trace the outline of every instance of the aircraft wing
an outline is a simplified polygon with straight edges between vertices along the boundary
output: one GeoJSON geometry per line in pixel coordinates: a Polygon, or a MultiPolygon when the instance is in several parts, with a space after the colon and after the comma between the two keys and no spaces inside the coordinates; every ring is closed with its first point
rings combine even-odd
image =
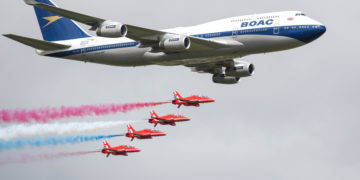
{"type": "MultiPolygon", "coordinates": [[[[62,16],[91,26],[90,30],[96,30],[102,23],[106,21],[105,19],[95,17],[82,14],[64,9],[52,6],[38,2],[34,0],[24,0],[26,4],[49,11],[62,16]]],[[[164,35],[169,34],[178,35],[180,34],[175,34],[162,31],[145,28],[127,24],[125,24],[128,30],[126,37],[134,40],[140,42],[144,46],[151,47],[155,45],[158,46],[160,40],[164,35]]],[[[229,47],[234,45],[225,42],[189,36],[191,43],[190,51],[197,51],[210,50],[229,47]]]]}
{"type": "Polygon", "coordinates": [[[159,118],[156,120],[163,122],[169,123],[173,122],[173,120],[163,119],[159,119],[159,118]]]}
{"type": "Polygon", "coordinates": [[[198,103],[198,101],[193,101],[180,99],[180,101],[188,103],[192,104],[190,103],[198,103]]]}
{"type": "Polygon", "coordinates": [[[124,153],[126,151],[120,151],[112,149],[107,149],[108,151],[116,153],[124,153]]]}
{"type": "Polygon", "coordinates": [[[135,136],[140,137],[149,137],[150,136],[151,138],[151,134],[134,134],[135,136]]]}
{"type": "Polygon", "coordinates": [[[52,6],[42,3],[38,2],[34,0],[24,0],[26,4],[49,11],[67,18],[86,24],[90,26],[92,26],[91,30],[96,30],[96,29],[99,25],[105,21],[106,20],[102,19],[86,15],[78,13],[60,8],[52,6]]]}

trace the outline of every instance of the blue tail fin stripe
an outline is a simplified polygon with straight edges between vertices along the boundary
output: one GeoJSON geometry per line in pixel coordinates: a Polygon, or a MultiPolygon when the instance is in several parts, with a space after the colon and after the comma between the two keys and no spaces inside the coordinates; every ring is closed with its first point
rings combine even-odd
{"type": "MultiPolygon", "coordinates": [[[[58,41],[74,39],[92,37],[88,34],[83,30],[75,23],[71,20],[48,11],[35,7],[34,6],[35,11],[43,37],[44,40],[49,41],[58,41]]],[[[50,0],[37,0],[37,2],[38,2],[53,6],[57,6],[50,0]]]]}

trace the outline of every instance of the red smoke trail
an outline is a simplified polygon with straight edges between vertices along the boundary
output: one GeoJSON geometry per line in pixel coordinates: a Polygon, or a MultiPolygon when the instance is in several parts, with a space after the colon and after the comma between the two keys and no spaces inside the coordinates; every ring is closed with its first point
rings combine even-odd
{"type": "Polygon", "coordinates": [[[38,109],[30,110],[23,109],[13,110],[0,110],[0,122],[13,123],[13,122],[24,123],[30,123],[32,119],[37,122],[47,122],[51,120],[63,118],[78,117],[97,115],[95,116],[112,114],[120,112],[125,113],[132,110],[142,108],[155,106],[167,103],[168,102],[153,102],[149,103],[138,103],[116,104],[90,105],[85,105],[77,107],[67,107],[63,106],[59,108],[55,107],[50,108],[50,107],[38,109]]]}
{"type": "Polygon", "coordinates": [[[25,163],[37,161],[52,159],[56,159],[65,157],[74,156],[78,156],[90,154],[95,153],[101,152],[99,151],[86,151],[84,152],[65,152],[54,154],[40,154],[36,155],[24,154],[16,158],[11,158],[11,157],[4,159],[0,160],[0,166],[13,163],[25,163]]]}

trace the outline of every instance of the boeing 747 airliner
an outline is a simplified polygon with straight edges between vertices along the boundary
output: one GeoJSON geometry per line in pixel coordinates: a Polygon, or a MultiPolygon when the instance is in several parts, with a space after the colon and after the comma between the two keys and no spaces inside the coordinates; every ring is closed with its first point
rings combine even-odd
{"type": "Polygon", "coordinates": [[[255,69],[253,64],[234,60],[252,54],[272,52],[295,48],[311,42],[321,36],[327,30],[324,25],[308,17],[304,13],[297,11],[290,11],[242,16],[223,19],[189,27],[180,27],[172,29],[156,30],[145,28],[110,20],[103,19],[74,12],[57,7],[51,0],[24,0],[27,4],[34,7],[44,40],[38,40],[7,33],[4,36],[37,49],[39,55],[117,66],[136,66],[155,65],[172,66],[181,65],[191,68],[194,72],[213,73],[213,82],[224,84],[235,84],[243,77],[251,76],[255,69]],[[96,31],[97,36],[90,35],[73,21],[79,22],[90,26],[92,31],[96,31]]]}

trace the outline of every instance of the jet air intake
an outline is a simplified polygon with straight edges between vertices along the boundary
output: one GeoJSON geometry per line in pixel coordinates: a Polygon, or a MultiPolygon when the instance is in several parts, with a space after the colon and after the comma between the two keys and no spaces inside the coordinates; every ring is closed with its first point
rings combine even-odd
{"type": "Polygon", "coordinates": [[[255,68],[256,67],[252,64],[247,62],[239,62],[239,63],[231,67],[227,67],[225,71],[225,73],[227,76],[244,77],[250,76],[253,75],[255,68]]]}
{"type": "Polygon", "coordinates": [[[170,37],[165,37],[160,41],[159,46],[159,47],[167,52],[176,52],[186,50],[190,48],[191,44],[190,38],[189,38],[185,36],[168,36],[170,37]]]}
{"type": "Polygon", "coordinates": [[[97,35],[101,37],[116,38],[123,37],[127,35],[127,30],[128,32],[126,25],[122,24],[118,22],[109,21],[105,21],[99,26],[96,32],[97,35]]]}

